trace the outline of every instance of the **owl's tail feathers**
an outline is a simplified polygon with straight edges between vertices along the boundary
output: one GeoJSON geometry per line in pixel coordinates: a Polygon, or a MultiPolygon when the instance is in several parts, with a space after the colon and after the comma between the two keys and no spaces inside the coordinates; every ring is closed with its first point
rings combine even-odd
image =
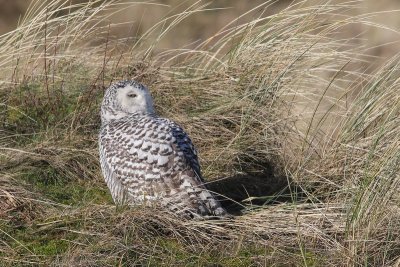
{"type": "Polygon", "coordinates": [[[181,173],[179,177],[179,189],[174,196],[174,205],[177,209],[179,214],[189,215],[189,217],[194,218],[208,217],[211,216],[217,217],[222,217],[228,214],[221,206],[212,193],[206,189],[200,178],[191,170],[186,171],[181,173]]]}
{"type": "Polygon", "coordinates": [[[213,211],[215,212],[213,212],[215,216],[222,217],[230,216],[230,215],[224,208],[220,207],[217,208],[213,211]]]}
{"type": "Polygon", "coordinates": [[[211,192],[205,189],[203,189],[199,195],[200,201],[202,205],[199,205],[199,209],[198,207],[199,213],[203,216],[209,216],[224,217],[229,216],[229,214],[221,205],[211,192]]]}
{"type": "Polygon", "coordinates": [[[179,216],[189,219],[197,219],[220,218],[226,218],[231,216],[220,204],[208,190],[203,188],[200,190],[195,190],[190,193],[192,194],[185,195],[186,199],[181,197],[178,199],[171,200],[171,198],[168,203],[165,203],[168,208],[179,216]]]}

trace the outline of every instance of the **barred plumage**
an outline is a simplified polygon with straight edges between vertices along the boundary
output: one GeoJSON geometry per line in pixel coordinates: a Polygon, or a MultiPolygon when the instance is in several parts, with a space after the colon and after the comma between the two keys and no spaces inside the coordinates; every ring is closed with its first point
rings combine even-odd
{"type": "Polygon", "coordinates": [[[99,136],[100,161],[105,180],[116,203],[132,205],[160,205],[181,214],[192,217],[201,216],[224,216],[226,212],[210,192],[206,189],[201,173],[195,148],[189,137],[180,126],[168,119],[159,117],[155,114],[152,99],[146,87],[132,80],[119,82],[112,85],[107,89],[102,103],[101,112],[102,125],[99,136]]]}

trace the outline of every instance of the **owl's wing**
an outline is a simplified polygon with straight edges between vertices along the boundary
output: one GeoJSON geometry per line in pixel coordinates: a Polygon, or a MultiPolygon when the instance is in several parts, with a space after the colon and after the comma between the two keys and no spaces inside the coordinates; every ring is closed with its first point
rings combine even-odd
{"type": "Polygon", "coordinates": [[[175,145],[174,143],[175,148],[183,152],[183,156],[187,164],[192,168],[200,182],[204,183],[202,176],[199,162],[196,149],[187,133],[177,124],[174,122],[164,119],[168,121],[171,127],[171,133],[175,140],[175,145]]]}

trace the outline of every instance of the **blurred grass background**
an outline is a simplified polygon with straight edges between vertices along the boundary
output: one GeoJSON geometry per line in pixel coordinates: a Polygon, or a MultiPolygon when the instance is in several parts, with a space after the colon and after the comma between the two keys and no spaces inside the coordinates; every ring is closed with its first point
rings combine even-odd
{"type": "MultiPolygon", "coordinates": [[[[265,2],[261,0],[243,1],[233,0],[216,0],[212,1],[203,1],[203,3],[210,3],[207,7],[210,11],[204,11],[191,15],[190,19],[176,26],[173,31],[180,34],[178,39],[173,33],[162,39],[157,48],[162,49],[168,49],[185,47],[190,49],[216,32],[230,22],[247,11],[265,2]]],[[[381,25],[381,27],[369,28],[362,24],[353,24],[346,31],[347,38],[357,36],[363,44],[371,47],[367,54],[379,57],[391,57],[398,52],[400,37],[394,31],[400,28],[400,17],[397,12],[392,12],[400,9],[400,2],[396,0],[384,0],[380,1],[370,0],[365,0],[359,3],[359,10],[352,10],[354,17],[363,13],[374,13],[369,16],[369,22],[381,25]],[[383,26],[389,28],[384,31],[383,26]]],[[[141,4],[129,7],[116,15],[110,17],[102,23],[121,24],[111,28],[111,36],[115,38],[127,37],[136,38],[140,36],[153,25],[172,13],[179,13],[198,1],[188,0],[184,1],[176,0],[160,0],[158,1],[145,1],[141,4]]],[[[32,0],[0,0],[0,35],[16,28],[19,21],[26,11],[32,0]]],[[[277,0],[270,3],[267,9],[260,8],[259,13],[253,11],[250,16],[244,16],[235,23],[239,25],[262,13],[266,16],[277,13],[287,6],[297,2],[292,0],[277,0]]],[[[332,0],[331,4],[345,4],[346,0],[332,0]]],[[[321,2],[317,0],[308,1],[307,5],[312,5],[321,2]]],[[[83,3],[89,1],[74,0],[69,3],[83,3]]]]}

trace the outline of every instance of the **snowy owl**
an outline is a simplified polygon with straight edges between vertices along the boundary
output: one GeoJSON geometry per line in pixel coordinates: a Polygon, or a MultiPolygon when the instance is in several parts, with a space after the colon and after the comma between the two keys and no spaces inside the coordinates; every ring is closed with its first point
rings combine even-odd
{"type": "Polygon", "coordinates": [[[115,203],[120,204],[152,206],[156,205],[167,208],[187,217],[218,216],[225,216],[226,212],[215,198],[206,188],[200,172],[200,167],[195,149],[189,137],[179,125],[166,118],[158,117],[154,110],[152,98],[148,90],[144,85],[132,80],[114,83],[106,90],[101,107],[101,128],[99,136],[99,147],[101,167],[106,182],[115,203]]]}

